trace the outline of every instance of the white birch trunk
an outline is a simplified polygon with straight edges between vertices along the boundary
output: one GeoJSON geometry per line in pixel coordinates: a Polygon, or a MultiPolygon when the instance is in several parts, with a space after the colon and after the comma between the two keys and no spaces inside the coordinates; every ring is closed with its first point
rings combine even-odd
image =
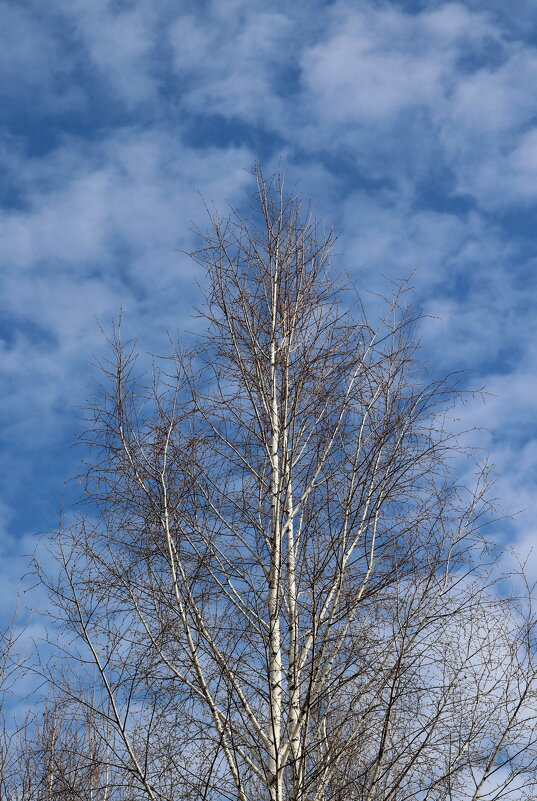
{"type": "Polygon", "coordinates": [[[278,287],[278,265],[276,260],[275,271],[272,280],[271,295],[272,333],[270,347],[271,413],[271,512],[270,565],[268,600],[269,622],[269,697],[270,701],[268,770],[269,792],[271,801],[281,801],[282,797],[283,776],[281,770],[280,757],[282,701],[282,667],[280,609],[281,543],[280,506],[280,434],[278,396],[278,374],[276,334],[278,287]]]}

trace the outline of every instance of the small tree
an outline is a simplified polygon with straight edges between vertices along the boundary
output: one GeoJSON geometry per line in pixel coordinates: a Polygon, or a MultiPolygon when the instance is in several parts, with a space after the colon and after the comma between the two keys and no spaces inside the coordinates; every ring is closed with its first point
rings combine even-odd
{"type": "Polygon", "coordinates": [[[9,623],[0,630],[0,801],[9,797],[8,791],[12,784],[13,776],[18,776],[17,757],[17,742],[19,738],[19,730],[13,710],[16,686],[18,681],[25,676],[25,663],[19,651],[21,631],[18,627],[16,613],[9,623]]]}
{"type": "Polygon", "coordinates": [[[92,455],[83,482],[91,513],[58,535],[59,578],[49,582],[58,618],[70,636],[62,645],[91,694],[79,687],[68,691],[73,702],[85,697],[118,780],[109,798],[206,799],[289,801],[388,801],[535,797],[535,651],[532,610],[494,590],[496,556],[480,536],[489,514],[484,472],[474,493],[458,485],[451,460],[465,451],[445,421],[458,393],[444,380],[428,380],[416,360],[414,323],[396,291],[379,325],[370,325],[355,290],[329,272],[333,236],[285,190],[281,176],[266,181],[258,169],[256,202],[250,216],[215,217],[194,258],[204,267],[207,303],[200,313],[207,324],[196,348],[176,351],[146,380],[138,375],[134,343],[123,346],[118,329],[111,339],[113,359],[103,367],[104,380],[90,410],[86,439],[92,455]]]}

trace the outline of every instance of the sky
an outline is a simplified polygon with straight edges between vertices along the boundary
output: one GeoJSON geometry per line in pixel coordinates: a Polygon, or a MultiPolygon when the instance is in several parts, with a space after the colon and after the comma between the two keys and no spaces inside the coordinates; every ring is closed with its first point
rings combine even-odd
{"type": "Polygon", "coordinates": [[[33,549],[34,533],[54,528],[64,498],[70,499],[64,483],[77,472],[82,453],[75,446],[82,406],[95,374],[91,364],[105,354],[102,332],[122,307],[126,334],[138,337],[142,351],[167,352],[167,334],[192,327],[191,308],[199,300],[198,267],[179,251],[195,248],[192,225],[205,225],[204,199],[221,209],[245,204],[254,187],[249,171],[257,158],[268,173],[285,161],[289,180],[340,233],[335,266],[354,275],[364,291],[381,289],[387,280],[414,274],[415,302],[422,314],[423,349],[433,371],[464,370],[465,385],[488,390],[487,403],[477,398],[461,409],[461,425],[485,427],[476,439],[496,467],[498,495],[505,513],[523,510],[504,535],[529,557],[529,570],[537,580],[537,555],[529,553],[536,537],[537,492],[537,244],[537,17],[532,0],[468,0],[464,2],[353,0],[272,0],[0,0],[0,545],[1,611],[12,607],[27,553],[33,549]]]}

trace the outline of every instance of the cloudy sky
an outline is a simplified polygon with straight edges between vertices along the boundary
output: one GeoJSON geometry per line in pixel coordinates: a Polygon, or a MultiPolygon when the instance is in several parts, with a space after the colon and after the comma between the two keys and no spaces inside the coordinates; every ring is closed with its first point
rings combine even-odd
{"type": "Polygon", "coordinates": [[[205,220],[201,195],[223,209],[227,200],[240,206],[253,189],[247,170],[260,157],[267,173],[282,159],[287,162],[289,178],[341,232],[337,264],[356,274],[362,287],[376,290],[388,276],[406,277],[415,267],[416,304],[432,316],[423,323],[423,338],[435,370],[465,369],[468,386],[485,386],[491,394],[486,406],[477,400],[464,409],[465,424],[487,426],[481,438],[498,469],[498,492],[507,511],[525,509],[509,533],[526,550],[536,535],[534,490],[537,473],[537,246],[537,17],[532,0],[444,2],[433,0],[294,0],[89,0],[1,0],[0,5],[0,237],[1,243],[0,396],[0,537],[5,607],[22,569],[18,553],[31,548],[31,533],[54,526],[66,480],[77,470],[77,410],[91,381],[91,361],[104,350],[96,318],[106,326],[122,305],[126,327],[148,352],[166,349],[166,332],[184,329],[197,294],[196,267],[176,250],[193,246],[191,223],[205,220]]]}

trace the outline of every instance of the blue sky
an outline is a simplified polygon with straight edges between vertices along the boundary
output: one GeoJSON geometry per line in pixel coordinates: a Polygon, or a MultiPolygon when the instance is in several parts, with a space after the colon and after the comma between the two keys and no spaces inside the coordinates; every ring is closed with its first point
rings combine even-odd
{"type": "MultiPolygon", "coordinates": [[[[485,406],[478,399],[461,410],[462,424],[488,427],[477,439],[490,453],[498,473],[497,491],[507,512],[526,508],[509,533],[525,553],[535,538],[537,455],[537,245],[537,17],[532,0],[471,0],[467,2],[319,0],[268,3],[252,0],[3,0],[0,4],[0,238],[1,242],[0,383],[0,545],[3,555],[4,610],[9,607],[23,564],[18,554],[32,549],[32,533],[54,526],[66,479],[77,471],[77,411],[91,382],[91,361],[105,351],[96,318],[106,325],[122,305],[127,329],[147,351],[166,350],[166,333],[192,326],[188,313],[197,299],[196,266],[176,250],[193,248],[192,224],[205,222],[201,195],[223,209],[227,200],[240,206],[253,188],[247,170],[259,156],[267,173],[283,158],[290,179],[341,232],[336,263],[354,274],[365,289],[379,289],[386,278],[408,276],[416,266],[416,303],[429,317],[421,329],[434,370],[466,369],[468,386],[485,386],[492,395],[485,406]]],[[[529,561],[537,578],[537,556],[529,561]]]]}

